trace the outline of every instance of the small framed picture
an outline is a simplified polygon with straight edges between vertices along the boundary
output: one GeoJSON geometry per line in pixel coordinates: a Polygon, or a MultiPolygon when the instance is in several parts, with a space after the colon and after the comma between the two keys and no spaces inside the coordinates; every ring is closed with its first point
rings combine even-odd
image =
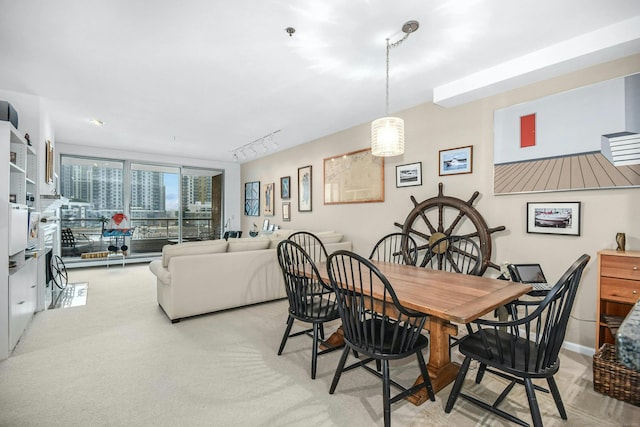
{"type": "Polygon", "coordinates": [[[580,236],[580,202],[561,202],[531,203],[527,203],[527,233],[550,234],[554,234],[580,236]]]}
{"type": "Polygon", "coordinates": [[[275,192],[275,183],[268,183],[264,185],[263,198],[263,210],[262,214],[265,216],[274,216],[275,214],[274,210],[275,192]]]}
{"type": "Polygon", "coordinates": [[[17,155],[16,152],[11,151],[10,154],[10,162],[14,164],[16,164],[17,159],[17,155]]]}
{"type": "Polygon", "coordinates": [[[281,188],[281,199],[286,200],[290,199],[290,176],[285,176],[287,177],[282,177],[280,178],[281,188]]]}
{"type": "Polygon", "coordinates": [[[418,186],[422,185],[422,169],[421,162],[414,163],[396,166],[396,187],[418,186]]]}
{"type": "Polygon", "coordinates": [[[9,197],[9,202],[14,203],[18,202],[17,201],[16,194],[10,194],[9,197]]]}
{"type": "Polygon", "coordinates": [[[263,227],[262,230],[264,231],[268,231],[269,227],[269,219],[264,219],[263,223],[263,227]]]}
{"type": "Polygon", "coordinates": [[[282,205],[282,220],[285,221],[291,221],[291,203],[289,202],[284,202],[282,205]]]}
{"type": "Polygon", "coordinates": [[[439,176],[448,175],[472,173],[472,162],[473,146],[465,146],[452,149],[442,150],[439,151],[439,176]]]}
{"type": "Polygon", "coordinates": [[[298,168],[298,212],[312,212],[312,165],[302,167],[298,168]]]}

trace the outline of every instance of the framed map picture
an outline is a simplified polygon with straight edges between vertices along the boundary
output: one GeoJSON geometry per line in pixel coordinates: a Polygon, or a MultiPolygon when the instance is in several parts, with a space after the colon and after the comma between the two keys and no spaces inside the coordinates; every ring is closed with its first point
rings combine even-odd
{"type": "Polygon", "coordinates": [[[384,158],[372,156],[371,149],[365,149],[324,159],[324,204],[331,204],[378,202],[384,202],[384,158]]]}

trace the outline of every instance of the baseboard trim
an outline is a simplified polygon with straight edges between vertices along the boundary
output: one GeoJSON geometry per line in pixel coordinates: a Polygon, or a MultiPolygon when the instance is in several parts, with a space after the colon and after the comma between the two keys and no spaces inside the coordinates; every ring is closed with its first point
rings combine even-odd
{"type": "Polygon", "coordinates": [[[595,353],[595,349],[593,348],[574,343],[565,341],[563,345],[563,348],[570,351],[580,354],[588,356],[593,356],[595,353]]]}

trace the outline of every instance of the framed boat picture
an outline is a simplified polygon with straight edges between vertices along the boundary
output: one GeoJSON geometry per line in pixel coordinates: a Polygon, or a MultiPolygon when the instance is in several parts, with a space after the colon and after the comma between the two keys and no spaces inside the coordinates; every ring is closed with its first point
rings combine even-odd
{"type": "Polygon", "coordinates": [[[536,203],[529,202],[527,205],[527,233],[552,234],[580,236],[580,202],[558,202],[536,203]]]}
{"type": "Polygon", "coordinates": [[[456,148],[443,150],[439,150],[439,176],[472,173],[473,153],[473,146],[465,146],[456,148]]]}

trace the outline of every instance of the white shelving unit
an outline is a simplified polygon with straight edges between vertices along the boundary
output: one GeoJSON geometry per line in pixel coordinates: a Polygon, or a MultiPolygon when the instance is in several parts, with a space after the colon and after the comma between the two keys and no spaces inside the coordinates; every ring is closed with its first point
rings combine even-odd
{"type": "MultiPolygon", "coordinates": [[[[25,258],[26,251],[22,250],[10,256],[9,227],[0,227],[0,360],[9,356],[31,319],[36,309],[37,287],[37,266],[34,258],[25,258]]],[[[0,224],[9,224],[9,211],[17,205],[33,205],[32,201],[26,199],[29,193],[36,201],[37,193],[37,155],[34,147],[30,146],[10,122],[0,121],[0,145],[4,159],[0,163],[0,180],[0,224]]],[[[12,230],[14,234],[20,230],[12,230]]],[[[26,227],[24,233],[25,237],[27,233],[26,227]]]]}

